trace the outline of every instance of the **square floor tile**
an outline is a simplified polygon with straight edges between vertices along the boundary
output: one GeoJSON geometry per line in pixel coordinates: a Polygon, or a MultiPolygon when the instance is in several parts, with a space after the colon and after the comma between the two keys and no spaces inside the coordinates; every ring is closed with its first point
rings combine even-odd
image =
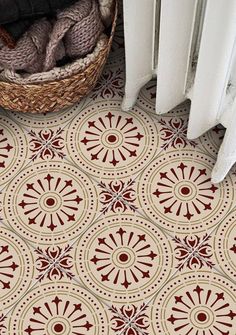
{"type": "Polygon", "coordinates": [[[99,186],[85,174],[74,166],[62,159],[58,160],[56,159],[44,160],[40,157],[18,173],[5,188],[1,194],[1,219],[19,234],[36,246],[40,246],[44,251],[48,246],[59,245],[64,245],[75,238],[100,215],[102,205],[99,199],[99,186]]]}
{"type": "Polygon", "coordinates": [[[178,275],[167,282],[161,291],[156,294],[146,313],[149,318],[149,322],[148,334],[162,334],[171,335],[175,333],[183,335],[193,335],[197,334],[201,335],[210,334],[234,334],[236,326],[236,312],[235,308],[236,298],[236,289],[233,283],[219,273],[212,271],[188,271],[178,275]]]}
{"type": "Polygon", "coordinates": [[[9,312],[5,315],[3,314],[0,323],[1,334],[36,334],[40,335],[47,334],[102,334],[107,335],[110,331],[110,314],[108,309],[95,297],[88,291],[70,280],[61,280],[59,281],[48,278],[40,282],[34,282],[32,286],[9,312]]]}
{"type": "Polygon", "coordinates": [[[234,166],[221,184],[212,184],[210,177],[225,130],[219,124],[197,139],[188,140],[187,135],[190,101],[185,101],[167,114],[156,115],[156,79],[152,80],[141,89],[136,105],[128,112],[122,112],[121,107],[125,83],[124,38],[122,12],[122,2],[119,2],[120,12],[114,41],[108,61],[94,90],[79,103],[58,113],[47,113],[38,115],[1,111],[0,122],[0,327],[0,335],[60,335],[64,334],[87,335],[235,335],[236,323],[236,261],[236,203],[235,198],[236,175],[234,166]]]}

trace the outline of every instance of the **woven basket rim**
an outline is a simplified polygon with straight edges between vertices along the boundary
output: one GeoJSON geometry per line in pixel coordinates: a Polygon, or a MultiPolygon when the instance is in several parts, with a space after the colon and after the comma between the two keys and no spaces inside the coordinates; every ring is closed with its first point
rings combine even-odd
{"type": "MultiPolygon", "coordinates": [[[[47,84],[47,85],[51,84],[66,81],[64,82],[71,80],[71,78],[78,76],[79,74],[83,75],[81,74],[86,71],[87,68],[91,66],[91,63],[88,63],[84,68],[75,72],[71,75],[66,76],[68,77],[59,78],[56,80],[50,80],[40,83],[41,82],[35,83],[25,84],[10,82],[6,82],[2,80],[0,80],[0,85],[3,85],[7,87],[12,87],[12,89],[18,89],[18,88],[23,86],[27,89],[42,87],[47,84]]],[[[103,47],[97,56],[97,58],[104,52],[105,52],[108,46],[111,42],[114,36],[116,24],[116,19],[118,11],[118,4],[117,0],[114,0],[114,5],[113,16],[110,35],[103,47]]],[[[70,65],[69,64],[64,67],[67,68],[65,67],[70,65]]]]}

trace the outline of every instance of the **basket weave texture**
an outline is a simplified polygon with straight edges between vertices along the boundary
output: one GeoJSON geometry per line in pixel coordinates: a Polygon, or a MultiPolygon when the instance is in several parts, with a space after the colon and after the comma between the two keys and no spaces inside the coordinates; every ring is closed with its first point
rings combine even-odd
{"type": "Polygon", "coordinates": [[[34,84],[23,84],[0,81],[0,106],[6,109],[26,113],[26,112],[35,113],[55,112],[70,106],[79,101],[85,96],[94,88],[106,62],[111,48],[117,19],[117,1],[114,0],[115,6],[113,23],[110,37],[90,63],[84,68],[68,77],[51,81],[34,84]]]}

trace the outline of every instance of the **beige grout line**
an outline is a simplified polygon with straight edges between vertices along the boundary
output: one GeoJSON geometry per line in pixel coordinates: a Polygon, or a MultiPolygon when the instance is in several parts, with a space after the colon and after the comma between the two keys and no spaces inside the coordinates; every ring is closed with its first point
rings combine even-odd
{"type": "Polygon", "coordinates": [[[198,254],[197,257],[198,258],[201,260],[202,260],[202,262],[207,264],[210,268],[215,270],[216,272],[217,273],[221,275],[223,277],[231,282],[232,282],[232,284],[236,285],[236,280],[235,280],[226,274],[219,268],[218,268],[214,265],[212,265],[209,261],[204,259],[203,257],[198,254]]]}
{"type": "MultiPolygon", "coordinates": [[[[72,276],[70,276],[71,280],[75,281],[80,287],[84,289],[90,293],[95,297],[96,297],[99,302],[100,302],[109,309],[121,318],[123,321],[128,322],[129,322],[129,319],[126,318],[121,314],[115,310],[114,309],[112,305],[110,305],[98,296],[90,289],[86,286],[81,283],[76,277],[72,276]]],[[[68,275],[67,271],[62,268],[59,269],[67,275],[68,275]]],[[[139,330],[139,328],[135,325],[134,324],[136,330],[139,330]]]]}
{"type": "MultiPolygon", "coordinates": [[[[76,242],[86,231],[90,226],[94,224],[101,215],[106,212],[107,208],[108,210],[116,200],[119,199],[122,194],[130,185],[127,185],[124,190],[122,190],[118,193],[116,194],[113,192],[114,197],[111,203],[106,207],[105,207],[99,215],[97,219],[96,217],[89,225],[84,228],[86,229],[80,232],[80,233],[72,243],[72,244],[69,245],[69,247],[72,247],[76,242]]],[[[172,142],[172,141],[184,128],[184,127],[177,133],[176,133],[174,137],[169,141],[168,141],[167,145],[172,142]]],[[[164,149],[163,147],[163,149],[159,151],[159,152],[153,159],[153,160],[157,158],[159,155],[164,149]]],[[[63,257],[66,252],[66,251],[60,256],[59,256],[58,260],[62,257],[63,257]]],[[[141,174],[143,170],[141,172],[134,177],[137,178],[139,174],[141,174]]],[[[150,163],[149,163],[143,168],[145,169],[150,163]]],[[[134,179],[131,180],[134,181],[134,179]]]]}

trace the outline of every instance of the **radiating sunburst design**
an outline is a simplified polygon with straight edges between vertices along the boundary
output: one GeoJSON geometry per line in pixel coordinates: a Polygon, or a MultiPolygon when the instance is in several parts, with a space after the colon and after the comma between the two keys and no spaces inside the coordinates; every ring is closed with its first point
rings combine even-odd
{"type": "Polygon", "coordinates": [[[2,167],[2,169],[6,167],[6,159],[12,154],[10,153],[13,148],[14,147],[10,145],[9,140],[5,135],[4,133],[4,129],[1,129],[0,127],[0,170],[2,167]]]}
{"type": "Polygon", "coordinates": [[[124,214],[105,216],[90,227],[78,242],[75,255],[75,268],[83,283],[99,296],[107,300],[126,303],[128,301],[136,302],[140,300],[140,296],[148,298],[168,277],[171,271],[172,264],[171,255],[173,253],[170,242],[162,231],[149,221],[139,216],[128,214],[124,214]]]}
{"type": "Polygon", "coordinates": [[[114,285],[118,283],[126,289],[128,289],[132,282],[138,282],[146,278],[150,278],[150,273],[149,269],[154,266],[154,262],[158,255],[151,249],[149,244],[146,241],[146,234],[138,235],[132,232],[126,232],[128,231],[121,228],[114,233],[109,234],[109,237],[102,237],[98,239],[99,248],[95,250],[96,252],[90,261],[95,264],[97,271],[100,276],[102,282],[109,282],[114,285]]]}
{"type": "Polygon", "coordinates": [[[211,211],[212,209],[211,203],[215,198],[218,187],[212,184],[206,168],[198,168],[192,163],[185,163],[181,162],[177,167],[178,168],[171,167],[162,172],[159,173],[159,180],[157,183],[157,187],[153,194],[158,200],[160,207],[162,207],[165,214],[173,213],[177,217],[182,216],[189,221],[200,214],[204,211],[211,211]]]}
{"type": "Polygon", "coordinates": [[[90,155],[91,161],[99,161],[112,166],[116,167],[119,163],[127,160],[127,158],[137,157],[137,149],[140,145],[140,141],[144,136],[139,132],[137,127],[134,123],[133,117],[124,117],[108,112],[104,117],[100,117],[95,121],[88,121],[87,126],[88,130],[85,131],[85,137],[81,141],[90,155]]]}
{"type": "Polygon", "coordinates": [[[173,327],[174,331],[181,335],[215,335],[213,334],[228,335],[232,334],[235,330],[234,325],[235,327],[236,311],[235,306],[229,305],[224,292],[219,290],[213,292],[212,287],[207,288],[204,286],[196,285],[194,289],[186,290],[185,294],[177,295],[174,298],[174,305],[171,309],[172,313],[167,320],[173,327]]]}
{"type": "Polygon", "coordinates": [[[11,288],[11,281],[10,281],[14,276],[14,274],[15,270],[20,266],[13,261],[13,256],[10,252],[9,247],[8,245],[3,245],[0,240],[0,289],[3,290],[10,290],[11,288]]]}
{"type": "Polygon", "coordinates": [[[31,335],[35,334],[39,335],[52,334],[50,335],[63,334],[71,334],[84,335],[89,333],[94,326],[89,320],[89,316],[84,312],[83,304],[78,301],[76,304],[71,302],[70,299],[61,298],[60,296],[55,295],[55,297],[47,302],[33,306],[31,312],[32,317],[30,317],[28,327],[23,331],[27,334],[31,335]]]}
{"type": "Polygon", "coordinates": [[[63,281],[50,283],[45,283],[33,288],[23,296],[16,308],[12,312],[8,322],[6,323],[9,334],[48,335],[106,335],[109,333],[108,328],[108,318],[104,306],[89,292],[73,282],[63,281]]]}
{"type": "Polygon", "coordinates": [[[18,204],[23,210],[23,212],[27,219],[29,225],[35,225],[46,228],[53,231],[59,227],[76,221],[76,216],[78,213],[78,206],[83,200],[79,194],[79,190],[75,188],[72,179],[67,179],[63,176],[59,177],[54,177],[50,172],[48,174],[35,180],[31,183],[26,184],[26,189],[22,196],[21,202],[18,204]]]}

